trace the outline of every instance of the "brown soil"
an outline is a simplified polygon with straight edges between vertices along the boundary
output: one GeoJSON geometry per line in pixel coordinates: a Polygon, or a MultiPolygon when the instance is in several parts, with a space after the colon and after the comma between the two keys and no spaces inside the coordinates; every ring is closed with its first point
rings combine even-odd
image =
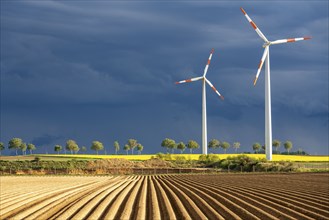
{"type": "Polygon", "coordinates": [[[187,175],[117,176],[89,176],[85,177],[69,176],[1,176],[0,181],[0,219],[148,219],[280,219],[329,219],[329,173],[304,173],[302,174],[230,174],[208,175],[187,175]]]}

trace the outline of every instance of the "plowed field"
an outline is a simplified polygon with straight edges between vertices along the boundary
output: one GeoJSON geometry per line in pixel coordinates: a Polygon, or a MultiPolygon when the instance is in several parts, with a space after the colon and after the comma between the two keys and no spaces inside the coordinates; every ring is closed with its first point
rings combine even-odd
{"type": "Polygon", "coordinates": [[[329,174],[306,174],[253,174],[187,175],[122,176],[85,177],[67,176],[63,177],[55,176],[33,176],[29,177],[25,176],[0,176],[1,183],[0,218],[5,219],[199,219],[329,219],[329,174]]]}

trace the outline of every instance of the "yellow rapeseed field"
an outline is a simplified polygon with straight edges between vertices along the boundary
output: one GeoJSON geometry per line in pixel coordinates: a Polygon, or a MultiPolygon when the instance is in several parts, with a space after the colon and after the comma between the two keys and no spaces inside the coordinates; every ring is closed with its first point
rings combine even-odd
{"type": "MultiPolygon", "coordinates": [[[[157,156],[155,155],[100,155],[84,154],[72,155],[66,154],[68,155],[61,155],[49,154],[45,155],[43,154],[38,156],[47,157],[72,158],[73,159],[111,159],[115,158],[124,159],[135,161],[142,161],[150,159],[157,156]]],[[[281,161],[304,162],[329,162],[329,156],[315,156],[293,155],[273,155],[273,161],[281,161]]],[[[173,160],[177,159],[177,157],[183,157],[187,160],[198,160],[201,154],[170,154],[170,158],[173,160]]],[[[229,157],[241,155],[242,154],[211,154],[216,155],[221,159],[225,159],[229,157]]],[[[265,159],[265,154],[246,154],[247,156],[258,159],[265,159]]]]}

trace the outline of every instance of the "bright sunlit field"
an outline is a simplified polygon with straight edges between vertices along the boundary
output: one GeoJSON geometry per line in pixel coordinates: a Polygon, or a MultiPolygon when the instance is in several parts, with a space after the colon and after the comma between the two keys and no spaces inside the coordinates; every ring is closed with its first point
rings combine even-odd
{"type": "MultiPolygon", "coordinates": [[[[101,155],[83,154],[73,155],[65,154],[67,155],[45,154],[40,154],[37,156],[46,157],[60,158],[71,159],[111,159],[115,158],[124,159],[135,161],[142,161],[150,159],[156,157],[156,155],[101,155]]],[[[274,153],[272,161],[281,161],[304,162],[329,162],[329,156],[315,156],[293,155],[275,155],[274,153]]],[[[170,154],[170,159],[175,160],[178,158],[183,157],[187,160],[198,160],[201,154],[170,154]]],[[[221,159],[226,159],[227,157],[231,157],[240,155],[242,154],[211,154],[216,155],[221,159]]],[[[264,159],[266,154],[245,154],[248,156],[257,159],[264,159]]]]}

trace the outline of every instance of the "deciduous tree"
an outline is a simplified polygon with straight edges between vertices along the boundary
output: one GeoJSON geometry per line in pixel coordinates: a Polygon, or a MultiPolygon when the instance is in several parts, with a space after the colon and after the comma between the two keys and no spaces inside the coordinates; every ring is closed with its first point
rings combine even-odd
{"type": "Polygon", "coordinates": [[[138,143],[137,140],[133,139],[128,139],[127,145],[128,144],[132,152],[133,155],[133,151],[135,147],[136,147],[138,143]]]}
{"type": "Polygon", "coordinates": [[[2,152],[5,148],[5,147],[3,143],[4,142],[0,142],[0,156],[2,152]]]}
{"type": "Polygon", "coordinates": [[[219,140],[215,139],[211,139],[213,140],[210,140],[208,144],[208,148],[213,149],[213,150],[220,147],[220,143],[221,144],[219,140]]]}
{"type": "Polygon", "coordinates": [[[103,144],[101,142],[97,141],[93,141],[91,147],[91,149],[96,151],[96,152],[98,156],[98,151],[101,150],[105,149],[104,148],[103,144]]]}
{"type": "Polygon", "coordinates": [[[224,141],[225,142],[222,142],[220,146],[223,148],[225,155],[227,150],[229,147],[230,149],[230,144],[229,143],[224,141]]]}
{"type": "Polygon", "coordinates": [[[272,144],[275,148],[276,149],[276,153],[278,153],[278,148],[281,146],[281,142],[278,140],[273,140],[272,144]]]}
{"type": "Polygon", "coordinates": [[[289,153],[290,151],[293,146],[292,142],[290,141],[286,141],[284,144],[284,147],[287,151],[289,155],[289,153]]]}
{"type": "Polygon", "coordinates": [[[27,146],[26,143],[22,143],[20,147],[21,152],[22,150],[22,155],[25,155],[26,153],[27,146]]]}
{"type": "Polygon", "coordinates": [[[168,147],[171,149],[171,153],[174,153],[174,150],[177,149],[177,145],[174,140],[173,144],[172,144],[168,147]]]}
{"type": "Polygon", "coordinates": [[[181,142],[177,144],[177,150],[178,148],[181,152],[182,154],[186,148],[186,145],[182,142],[181,142]]]}
{"type": "Polygon", "coordinates": [[[8,148],[10,149],[14,149],[16,153],[17,156],[17,150],[20,149],[20,145],[21,146],[23,142],[22,143],[22,139],[18,138],[14,138],[10,140],[8,144],[8,148]]]}
{"type": "Polygon", "coordinates": [[[68,140],[66,143],[66,149],[70,151],[71,153],[72,155],[73,153],[73,152],[77,150],[79,148],[77,143],[73,140],[68,140]]]}
{"type": "Polygon", "coordinates": [[[140,155],[143,150],[143,148],[144,148],[142,144],[138,143],[137,146],[137,150],[139,154],[140,155]]]}
{"type": "Polygon", "coordinates": [[[55,145],[54,147],[54,151],[57,152],[58,155],[59,153],[62,149],[62,146],[60,145],[55,145]]]}
{"type": "Polygon", "coordinates": [[[166,148],[167,149],[167,153],[170,149],[174,149],[176,146],[176,144],[174,140],[172,139],[166,138],[162,141],[161,146],[166,148]]]}
{"type": "Polygon", "coordinates": [[[34,144],[30,143],[27,145],[27,149],[31,152],[29,153],[32,154],[33,150],[36,150],[36,148],[34,144]]]}
{"type": "Polygon", "coordinates": [[[115,141],[113,145],[115,150],[116,155],[120,149],[120,146],[118,141],[115,141]]]}
{"type": "Polygon", "coordinates": [[[82,152],[86,152],[87,151],[87,147],[86,146],[82,146],[81,149],[82,152]]]}
{"type": "Polygon", "coordinates": [[[233,145],[234,150],[235,148],[235,153],[237,153],[237,151],[240,147],[240,143],[238,142],[234,142],[233,145]]]}
{"type": "Polygon", "coordinates": [[[253,147],[253,149],[257,154],[258,152],[261,148],[261,143],[260,145],[257,141],[256,143],[254,143],[252,147],[253,147]]]}
{"type": "Polygon", "coordinates": [[[126,144],[123,149],[126,151],[126,152],[128,156],[128,151],[130,150],[130,146],[127,144],[126,144]]]}
{"type": "Polygon", "coordinates": [[[80,149],[80,148],[78,147],[73,150],[76,155],[79,151],[80,149]]]}
{"type": "Polygon", "coordinates": [[[193,151],[193,149],[195,149],[199,148],[199,144],[195,141],[193,140],[189,140],[187,145],[187,149],[188,147],[190,149],[190,153],[194,152],[193,151]]]}

